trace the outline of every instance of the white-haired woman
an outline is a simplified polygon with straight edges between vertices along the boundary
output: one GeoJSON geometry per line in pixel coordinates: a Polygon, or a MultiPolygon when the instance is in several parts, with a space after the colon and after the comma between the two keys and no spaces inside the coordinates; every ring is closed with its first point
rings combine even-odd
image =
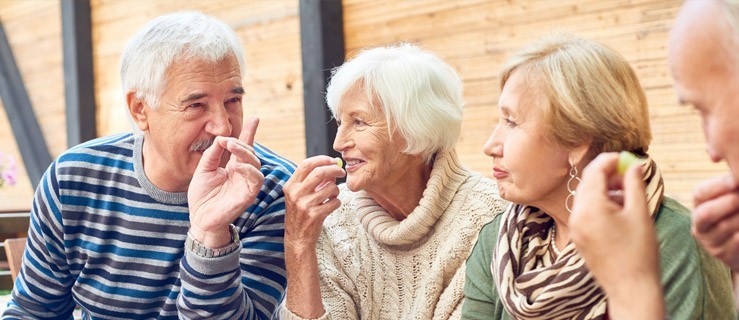
{"type": "Polygon", "coordinates": [[[463,298],[464,264],[480,228],[504,207],[493,181],[468,171],[459,162],[454,147],[460,133],[462,117],[462,83],[453,69],[437,57],[414,46],[407,44],[366,50],[336,70],[327,91],[327,102],[339,125],[333,148],[340,152],[346,163],[347,183],[337,186],[334,181],[345,174],[335,159],[325,156],[311,157],[302,163],[286,186],[285,252],[289,291],[281,312],[282,318],[307,319],[443,319],[459,317],[463,298]]]}
{"type": "Polygon", "coordinates": [[[668,312],[675,319],[735,319],[729,270],[705,253],[691,236],[689,211],[677,202],[665,196],[663,182],[656,164],[647,154],[651,137],[646,97],[633,70],[620,54],[598,43],[566,35],[555,35],[541,40],[523,49],[512,57],[501,72],[500,122],[484,147],[485,153],[493,158],[494,171],[501,197],[513,203],[507,210],[483,228],[468,262],[463,317],[470,319],[604,319],[608,317],[608,300],[570,239],[568,220],[579,179],[579,173],[600,152],[627,150],[643,158],[648,212],[655,225],[660,251],[660,265],[668,312]]]}

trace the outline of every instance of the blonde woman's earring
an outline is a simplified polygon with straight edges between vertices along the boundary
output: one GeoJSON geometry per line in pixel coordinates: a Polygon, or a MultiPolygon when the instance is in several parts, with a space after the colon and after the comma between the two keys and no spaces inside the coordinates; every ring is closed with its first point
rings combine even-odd
{"type": "Polygon", "coordinates": [[[570,178],[567,183],[567,188],[569,193],[565,201],[565,206],[568,212],[572,214],[571,199],[573,202],[576,192],[575,190],[581,181],[581,180],[578,176],[578,170],[576,164],[570,163],[571,167],[569,173],[570,178]],[[573,186],[572,187],[573,181],[577,181],[577,185],[573,186]]]}

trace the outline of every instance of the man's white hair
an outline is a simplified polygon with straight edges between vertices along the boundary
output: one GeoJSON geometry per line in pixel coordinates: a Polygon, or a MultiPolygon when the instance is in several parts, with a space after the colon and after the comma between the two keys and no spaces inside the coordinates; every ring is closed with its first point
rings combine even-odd
{"type": "Polygon", "coordinates": [[[395,127],[406,143],[404,153],[422,156],[428,163],[432,160],[435,153],[453,149],[459,137],[461,129],[463,101],[463,87],[462,82],[454,69],[435,55],[410,44],[400,44],[395,46],[381,47],[361,51],[355,58],[336,69],[328,86],[326,100],[335,119],[340,116],[340,103],[346,92],[361,84],[370,103],[376,103],[387,121],[390,134],[395,127]]]}
{"type": "Polygon", "coordinates": [[[245,74],[244,51],[240,40],[233,30],[223,22],[199,12],[187,11],[164,15],[156,18],[145,25],[127,44],[123,52],[121,60],[121,81],[124,94],[132,90],[136,91],[136,98],[144,99],[151,108],[157,107],[164,89],[167,85],[166,72],[174,61],[187,61],[198,60],[210,62],[217,62],[229,55],[233,55],[238,62],[242,78],[245,74]]]}

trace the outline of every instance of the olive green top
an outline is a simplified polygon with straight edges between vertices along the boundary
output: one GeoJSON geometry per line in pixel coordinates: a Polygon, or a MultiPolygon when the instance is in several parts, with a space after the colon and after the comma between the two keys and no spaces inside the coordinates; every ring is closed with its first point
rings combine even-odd
{"type": "MultiPolygon", "coordinates": [[[[660,264],[667,311],[671,319],[737,319],[730,272],[726,266],[706,253],[690,235],[690,210],[672,199],[666,197],[655,219],[660,255],[660,264]]],[[[491,262],[493,249],[497,242],[501,215],[497,215],[495,219],[483,227],[473,250],[467,261],[466,272],[466,280],[464,289],[465,297],[462,312],[462,319],[490,319],[494,320],[513,319],[505,309],[499,297],[491,271],[491,262]]]]}

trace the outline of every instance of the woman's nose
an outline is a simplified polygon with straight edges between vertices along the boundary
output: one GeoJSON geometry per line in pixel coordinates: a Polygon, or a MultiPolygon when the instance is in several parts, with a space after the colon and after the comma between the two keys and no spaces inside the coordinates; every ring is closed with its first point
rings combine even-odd
{"type": "Polygon", "coordinates": [[[501,138],[502,132],[501,127],[499,124],[492,133],[484,145],[483,150],[486,155],[492,157],[502,157],[502,150],[503,152],[502,143],[502,136],[501,138]]]}
{"type": "Polygon", "coordinates": [[[343,152],[341,151],[345,150],[351,146],[351,140],[348,136],[347,132],[340,125],[337,130],[336,136],[333,143],[333,149],[338,152],[343,152]]]}

